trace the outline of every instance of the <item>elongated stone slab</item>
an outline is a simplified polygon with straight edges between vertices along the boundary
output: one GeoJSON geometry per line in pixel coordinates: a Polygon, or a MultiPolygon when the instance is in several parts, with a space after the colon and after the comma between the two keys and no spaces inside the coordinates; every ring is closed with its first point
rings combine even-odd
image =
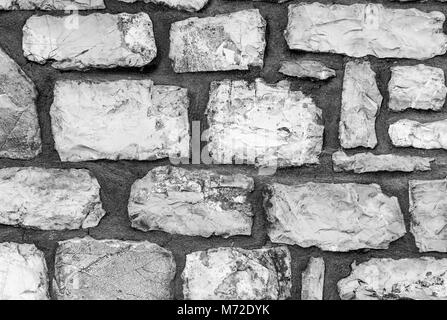
{"type": "Polygon", "coordinates": [[[200,10],[205,7],[205,6],[208,2],[208,0],[120,0],[118,1],[130,3],[140,2],[158,4],[163,5],[180,10],[184,10],[190,12],[195,12],[200,10]]]}
{"type": "Polygon", "coordinates": [[[422,123],[417,121],[406,119],[402,119],[390,125],[388,132],[394,146],[403,147],[411,147],[423,149],[447,149],[447,119],[431,122],[422,123]]]}
{"type": "Polygon", "coordinates": [[[119,67],[141,67],[146,65],[154,59],[157,52],[151,20],[146,13],[129,14],[123,13],[113,15],[95,13],[85,16],[75,15],[63,17],[58,17],[46,15],[30,17],[23,28],[23,47],[24,55],[28,60],[43,64],[47,62],[52,62],[52,67],[59,69],[84,70],[92,68],[98,68],[105,69],[119,67]]]}
{"type": "Polygon", "coordinates": [[[84,10],[105,9],[105,6],[103,0],[0,0],[0,10],[48,10],[46,11],[55,10],[64,10],[68,11],[77,10],[84,10]]]}
{"type": "Polygon", "coordinates": [[[269,223],[268,234],[272,242],[307,247],[315,246],[327,251],[338,251],[343,252],[360,249],[386,249],[392,241],[397,240],[405,234],[405,225],[398,201],[396,197],[389,197],[382,192],[380,186],[373,184],[368,185],[351,183],[342,184],[320,183],[309,182],[304,184],[292,185],[287,185],[275,183],[268,186],[264,193],[264,205],[269,223]]]}
{"type": "Polygon", "coordinates": [[[62,161],[82,161],[102,159],[117,160],[123,159],[132,160],[151,160],[169,157],[189,157],[189,132],[188,111],[189,101],[186,89],[174,86],[156,85],[150,80],[118,80],[112,81],[64,80],[56,82],[54,93],[54,99],[50,112],[55,145],[62,161]]]}
{"type": "Polygon", "coordinates": [[[0,224],[11,225],[44,230],[68,230],[95,227],[104,215],[99,194],[100,187],[96,179],[86,169],[49,169],[33,167],[16,168],[0,168],[0,224]]]}
{"type": "Polygon", "coordinates": [[[172,298],[171,284],[175,275],[176,265],[171,252],[155,244],[146,241],[140,242],[113,240],[96,240],[90,237],[84,237],[60,242],[56,252],[55,263],[55,272],[53,284],[54,292],[58,300],[164,300],[172,298]]]}
{"type": "Polygon", "coordinates": [[[220,235],[226,237],[234,235],[251,235],[252,222],[252,208],[247,198],[254,188],[254,179],[241,174],[233,175],[221,175],[203,170],[197,170],[191,171],[174,167],[157,167],[149,172],[145,177],[137,181],[132,185],[128,208],[128,212],[133,227],[142,231],[159,230],[174,234],[209,237],[213,235],[220,235]]]}
{"type": "Polygon", "coordinates": [[[332,77],[336,76],[335,70],[327,67],[322,63],[318,61],[302,59],[292,61],[283,61],[279,70],[279,72],[289,76],[300,78],[312,78],[320,80],[325,80],[332,77]]]}
{"type": "Polygon", "coordinates": [[[291,49],[318,52],[327,52],[343,54],[354,57],[361,57],[372,55],[381,58],[407,58],[423,60],[446,53],[447,47],[447,35],[443,33],[444,14],[438,11],[426,12],[415,9],[397,9],[387,8],[380,4],[327,5],[318,3],[301,3],[289,5],[288,24],[285,34],[286,41],[291,49]]]}
{"type": "Polygon", "coordinates": [[[247,163],[262,167],[279,167],[300,166],[306,164],[315,164],[319,162],[319,155],[322,149],[324,127],[321,123],[322,115],[321,109],[316,107],[311,97],[305,95],[299,91],[290,91],[290,82],[282,81],[275,85],[267,84],[262,79],[258,79],[252,84],[242,80],[233,81],[229,80],[211,82],[210,97],[206,111],[209,125],[208,136],[210,141],[207,146],[214,161],[221,164],[231,164],[233,160],[237,163],[247,163]]]}
{"type": "Polygon", "coordinates": [[[198,251],[187,255],[185,268],[182,274],[184,298],[188,300],[282,300],[290,297],[292,284],[291,279],[291,257],[288,248],[284,247],[266,248],[251,250],[231,247],[211,249],[207,251],[198,251]]]}
{"type": "Polygon", "coordinates": [[[317,258],[311,257],[309,260],[308,265],[306,269],[302,275],[302,279],[301,300],[323,300],[324,279],[325,269],[325,265],[323,257],[317,258]]]}
{"type": "Polygon", "coordinates": [[[0,300],[49,300],[47,272],[47,268],[43,252],[39,251],[33,244],[21,244],[9,242],[0,243],[0,300]]]}
{"type": "Polygon", "coordinates": [[[246,70],[250,67],[262,67],[266,42],[265,38],[266,22],[257,8],[226,14],[203,18],[193,18],[173,23],[170,32],[170,57],[174,71],[178,73],[208,71],[246,70]]]}
{"type": "Polygon", "coordinates": [[[352,272],[348,277],[343,279],[338,282],[338,289],[341,300],[389,300],[406,299],[429,300],[443,300],[447,299],[447,259],[437,259],[429,257],[421,257],[423,258],[402,259],[398,260],[388,259],[380,259],[374,258],[364,263],[357,265],[353,263],[352,268],[352,272]]]}

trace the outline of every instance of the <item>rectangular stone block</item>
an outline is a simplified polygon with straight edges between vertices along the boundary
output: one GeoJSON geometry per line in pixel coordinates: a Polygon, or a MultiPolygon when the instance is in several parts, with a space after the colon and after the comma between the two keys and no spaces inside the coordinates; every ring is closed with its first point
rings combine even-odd
{"type": "Polygon", "coordinates": [[[0,10],[46,10],[44,11],[59,10],[69,11],[76,10],[84,10],[105,9],[105,6],[103,0],[0,0],[0,10]]]}
{"type": "Polygon", "coordinates": [[[199,11],[205,7],[205,6],[208,2],[208,0],[120,0],[118,1],[129,3],[141,2],[148,3],[163,5],[180,10],[182,10],[190,12],[194,12],[199,11]]]}
{"type": "Polygon", "coordinates": [[[323,300],[324,279],[325,271],[325,265],[323,257],[317,258],[311,257],[309,260],[308,265],[306,269],[302,274],[301,300],[323,300]]]}
{"type": "Polygon", "coordinates": [[[299,78],[310,78],[320,80],[325,80],[332,77],[336,77],[336,72],[332,69],[327,67],[322,63],[318,61],[314,60],[300,59],[296,59],[298,60],[284,61],[281,62],[281,66],[279,72],[286,75],[299,78]]]}
{"type": "Polygon", "coordinates": [[[390,125],[388,131],[392,144],[398,147],[411,147],[423,149],[447,149],[447,119],[431,122],[422,122],[406,119],[402,119],[390,125]]]}

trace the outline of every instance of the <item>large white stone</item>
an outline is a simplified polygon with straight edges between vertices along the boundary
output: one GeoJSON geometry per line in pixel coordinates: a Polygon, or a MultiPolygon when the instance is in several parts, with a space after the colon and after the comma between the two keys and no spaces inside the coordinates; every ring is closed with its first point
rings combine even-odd
{"type": "Polygon", "coordinates": [[[422,123],[417,121],[406,119],[402,119],[390,125],[388,132],[393,145],[400,147],[411,147],[425,149],[447,149],[447,119],[431,122],[422,123]]]}
{"type": "Polygon", "coordinates": [[[302,274],[301,300],[323,300],[324,279],[325,271],[325,266],[324,259],[320,257],[318,258],[311,257],[309,260],[308,265],[306,269],[302,274]]]}
{"type": "Polygon", "coordinates": [[[0,10],[49,10],[64,10],[68,11],[77,10],[84,10],[105,9],[105,6],[103,0],[0,0],[0,10]]]}
{"type": "Polygon", "coordinates": [[[54,91],[54,99],[50,112],[55,145],[62,161],[82,161],[102,159],[118,160],[122,159],[133,160],[151,160],[169,157],[189,157],[189,132],[188,111],[189,101],[186,89],[174,86],[156,85],[150,80],[126,80],[104,81],[74,80],[63,80],[56,83],[54,91]]]}
{"type": "Polygon", "coordinates": [[[118,1],[129,3],[142,2],[146,3],[150,3],[164,5],[171,7],[176,9],[183,10],[190,12],[193,12],[201,10],[208,2],[208,0],[120,0],[118,1]]]}

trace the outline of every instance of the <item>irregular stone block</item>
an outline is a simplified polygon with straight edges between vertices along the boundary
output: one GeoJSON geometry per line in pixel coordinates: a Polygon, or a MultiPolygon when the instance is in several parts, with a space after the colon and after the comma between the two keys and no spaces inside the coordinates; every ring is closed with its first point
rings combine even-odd
{"type": "Polygon", "coordinates": [[[172,298],[171,284],[175,275],[176,265],[171,252],[155,244],[146,241],[138,242],[114,240],[96,240],[90,237],[84,237],[60,242],[56,252],[55,263],[55,272],[53,284],[54,292],[58,300],[164,300],[172,298]]]}
{"type": "Polygon", "coordinates": [[[285,34],[286,41],[291,49],[318,52],[326,52],[343,54],[354,57],[361,57],[372,55],[381,58],[406,58],[422,60],[445,54],[447,49],[447,35],[443,33],[444,14],[438,11],[426,12],[415,9],[396,9],[386,8],[380,4],[327,5],[318,3],[301,3],[289,5],[288,24],[285,34]]]}
{"type": "Polygon", "coordinates": [[[321,123],[322,115],[321,109],[316,107],[311,97],[305,95],[299,91],[290,91],[290,82],[282,81],[275,85],[266,84],[263,80],[258,79],[252,84],[242,80],[232,81],[228,80],[212,82],[211,86],[209,103],[206,111],[209,125],[208,134],[210,141],[207,146],[214,161],[221,164],[231,164],[233,160],[237,163],[247,163],[262,167],[285,167],[319,163],[319,156],[322,148],[324,127],[321,123]]]}
{"type": "Polygon", "coordinates": [[[60,17],[46,15],[40,16],[33,16],[28,19],[23,29],[23,46],[24,56],[29,60],[42,64],[51,61],[53,67],[58,69],[85,70],[91,68],[140,67],[147,65],[155,58],[157,52],[151,20],[146,13],[130,14],[126,13],[114,14],[103,14],[95,13],[85,16],[75,15],[60,17]]]}
{"type": "Polygon", "coordinates": [[[406,299],[429,300],[443,300],[447,299],[447,259],[437,259],[429,257],[421,257],[423,258],[401,259],[397,260],[389,259],[378,259],[374,258],[364,263],[358,265],[354,262],[352,266],[352,273],[348,277],[343,279],[338,282],[338,289],[341,300],[389,300],[406,299]]]}
{"type": "Polygon", "coordinates": [[[141,2],[148,3],[158,4],[163,5],[180,10],[184,10],[190,12],[195,12],[201,10],[208,2],[208,0],[120,0],[118,1],[129,3],[141,2]]]}
{"type": "Polygon", "coordinates": [[[386,249],[392,241],[397,240],[405,234],[405,225],[398,201],[396,197],[389,197],[383,193],[379,185],[375,184],[368,185],[351,183],[339,184],[309,182],[292,186],[275,183],[267,187],[264,196],[264,205],[269,223],[268,234],[272,242],[306,247],[317,246],[323,250],[343,252],[360,249],[386,249]]]}
{"type": "Polygon", "coordinates": [[[156,85],[150,80],[122,80],[106,81],[74,80],[64,80],[56,82],[54,93],[54,99],[50,112],[55,143],[55,147],[63,161],[82,161],[102,159],[117,160],[151,160],[169,157],[189,157],[189,132],[188,111],[189,101],[186,89],[174,86],[156,85]]]}
{"type": "Polygon", "coordinates": [[[279,70],[279,72],[284,74],[290,76],[301,78],[313,78],[321,80],[325,80],[332,77],[336,76],[335,70],[327,67],[322,63],[318,61],[310,60],[300,59],[293,61],[283,61],[279,70]]]}
{"type": "Polygon", "coordinates": [[[43,252],[39,251],[33,244],[27,244],[7,243],[0,243],[0,300],[45,300],[49,299],[48,289],[47,268],[43,252]]]}
{"type": "Polygon", "coordinates": [[[105,214],[101,202],[99,193],[100,187],[96,179],[86,169],[50,169],[31,167],[17,168],[0,168],[0,224],[11,225],[44,230],[68,230],[95,227],[105,214]]]}
{"type": "Polygon", "coordinates": [[[170,57],[174,71],[178,73],[206,71],[247,70],[250,66],[263,67],[264,54],[266,43],[265,36],[266,22],[257,8],[252,10],[245,10],[228,14],[218,15],[214,17],[198,18],[196,17],[173,23],[170,32],[170,57]]]}
{"type": "Polygon", "coordinates": [[[317,258],[311,257],[308,264],[307,268],[302,274],[302,279],[301,300],[323,300],[324,279],[325,269],[325,264],[323,258],[317,258]]]}
{"type": "Polygon", "coordinates": [[[376,74],[371,68],[369,62],[361,62],[351,61],[346,64],[343,82],[341,114],[339,129],[339,137],[342,148],[354,148],[359,147],[374,148],[377,144],[377,140],[375,128],[376,117],[378,113],[383,99],[377,86],[375,78],[376,74]]]}
{"type": "Polygon", "coordinates": [[[69,11],[76,10],[84,10],[105,9],[105,6],[103,0],[0,0],[0,10],[48,10],[46,11],[55,10],[65,10],[69,11]]]}
{"type": "Polygon", "coordinates": [[[251,205],[246,198],[254,189],[254,179],[241,174],[231,175],[221,175],[203,170],[197,170],[191,171],[174,167],[157,167],[149,172],[145,177],[137,181],[132,185],[128,208],[129,216],[133,227],[143,231],[160,230],[174,234],[209,237],[213,235],[220,235],[226,237],[236,235],[250,235],[251,231],[253,214],[251,205]]]}
{"type": "Polygon", "coordinates": [[[388,132],[394,146],[403,147],[411,147],[425,149],[447,149],[447,119],[438,121],[422,123],[420,122],[407,119],[402,119],[390,125],[388,132]]]}
{"type": "Polygon", "coordinates": [[[188,300],[283,300],[290,297],[291,285],[291,257],[288,248],[284,247],[266,248],[252,250],[230,247],[211,249],[207,251],[198,251],[187,255],[185,268],[182,274],[184,298],[188,300]]]}

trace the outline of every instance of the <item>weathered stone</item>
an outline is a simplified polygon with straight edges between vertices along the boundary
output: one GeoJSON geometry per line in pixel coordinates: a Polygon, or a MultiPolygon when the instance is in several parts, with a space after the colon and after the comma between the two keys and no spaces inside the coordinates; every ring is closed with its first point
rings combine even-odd
{"type": "Polygon", "coordinates": [[[324,126],[320,124],[322,115],[321,109],[316,107],[311,97],[305,95],[299,91],[290,91],[290,82],[282,81],[275,85],[266,84],[263,80],[257,79],[255,83],[249,84],[245,81],[240,80],[234,81],[228,80],[212,82],[207,112],[209,127],[208,134],[210,141],[207,146],[214,161],[223,164],[231,164],[234,159],[236,163],[248,163],[263,167],[277,167],[300,166],[306,164],[315,164],[319,162],[318,158],[322,148],[324,126]]]}
{"type": "Polygon", "coordinates": [[[45,300],[49,299],[48,288],[47,269],[44,254],[31,244],[5,243],[0,243],[0,300],[45,300]]]}
{"type": "Polygon", "coordinates": [[[339,53],[354,57],[361,57],[372,55],[381,58],[408,58],[424,60],[446,53],[447,47],[447,36],[443,32],[444,14],[437,11],[427,13],[416,9],[396,9],[386,8],[380,4],[327,5],[318,3],[302,3],[289,5],[289,21],[285,33],[285,37],[290,48],[307,51],[339,53]]]}
{"type": "Polygon", "coordinates": [[[423,123],[407,119],[402,119],[390,125],[388,132],[393,145],[400,147],[411,147],[425,149],[447,149],[447,119],[438,121],[423,123]]]}
{"type": "Polygon", "coordinates": [[[311,257],[308,264],[307,269],[303,272],[302,277],[302,283],[301,300],[323,300],[324,279],[325,269],[325,264],[323,258],[317,258],[311,257]]]}
{"type": "Polygon", "coordinates": [[[188,110],[189,100],[187,94],[187,90],[179,87],[160,85],[153,85],[152,80],[119,80],[113,81],[65,80],[56,82],[54,93],[54,100],[50,112],[55,145],[62,161],[82,161],[102,159],[117,160],[121,159],[136,160],[151,160],[169,157],[189,157],[189,133],[188,110]]]}
{"type": "Polygon", "coordinates": [[[38,155],[41,150],[41,144],[40,131],[35,102],[37,91],[33,83],[17,64],[16,62],[0,49],[0,106],[1,110],[0,119],[0,157],[19,159],[30,159],[38,155]]]}
{"type": "Polygon", "coordinates": [[[283,61],[280,68],[279,72],[284,74],[290,76],[301,78],[313,78],[323,80],[336,76],[335,70],[331,69],[327,67],[322,63],[318,61],[302,59],[292,61],[283,61]]]}
{"type": "Polygon", "coordinates": [[[0,224],[12,225],[43,230],[61,230],[87,228],[96,226],[105,213],[102,207],[99,194],[100,187],[96,179],[86,169],[50,169],[30,167],[18,168],[0,168],[0,224]]]}
{"type": "Polygon", "coordinates": [[[290,297],[291,285],[291,260],[290,253],[287,247],[264,248],[252,250],[230,247],[194,252],[186,256],[186,264],[182,275],[184,298],[194,300],[282,300],[290,297]]]}
{"type": "Polygon", "coordinates": [[[436,159],[432,158],[428,158],[413,156],[402,156],[391,154],[376,155],[371,153],[360,153],[350,156],[342,151],[333,153],[332,158],[334,171],[338,172],[347,171],[352,171],[356,173],[362,173],[384,171],[392,172],[393,171],[409,172],[416,171],[430,171],[431,169],[430,163],[436,159]]]}
{"type": "Polygon", "coordinates": [[[28,60],[43,64],[51,60],[53,68],[64,69],[85,70],[91,68],[140,67],[147,65],[155,58],[157,52],[151,20],[146,13],[129,14],[123,13],[113,15],[96,13],[85,16],[75,15],[60,17],[46,15],[40,16],[33,16],[28,19],[23,29],[23,50],[25,56],[28,60]]]}
{"type": "Polygon", "coordinates": [[[266,23],[257,8],[252,10],[245,10],[228,14],[218,15],[214,17],[198,18],[196,17],[173,23],[170,32],[170,57],[174,71],[178,73],[206,71],[246,70],[251,66],[262,67],[266,42],[265,37],[266,23]]]}
{"type": "Polygon", "coordinates": [[[247,200],[247,196],[254,190],[254,179],[241,174],[233,175],[220,175],[204,170],[197,170],[191,171],[174,167],[157,167],[149,172],[143,179],[138,180],[132,185],[128,208],[129,216],[133,227],[143,231],[160,230],[175,234],[208,237],[214,235],[222,235],[226,237],[234,235],[250,235],[253,215],[251,205],[247,200]]]}
{"type": "Polygon", "coordinates": [[[344,300],[389,300],[406,299],[429,300],[443,300],[447,299],[447,259],[437,259],[429,257],[421,257],[423,258],[401,259],[397,260],[389,259],[380,259],[374,258],[364,263],[357,265],[353,262],[351,275],[343,279],[338,282],[338,287],[340,298],[344,300]]]}
{"type": "Polygon", "coordinates": [[[273,243],[282,243],[304,247],[316,246],[324,250],[345,252],[347,251],[367,248],[376,249],[386,249],[392,241],[396,240],[405,234],[405,225],[398,201],[396,197],[389,197],[382,193],[380,186],[373,184],[367,185],[351,183],[342,184],[320,183],[311,182],[291,186],[275,183],[268,186],[264,196],[264,205],[269,223],[268,234],[273,243]]]}
{"type": "Polygon", "coordinates": [[[390,95],[389,108],[395,111],[401,111],[406,109],[439,110],[443,107],[447,92],[447,88],[445,85],[444,71],[441,69],[420,64],[415,66],[396,66],[391,68],[392,73],[390,81],[388,84],[388,90],[390,95]]]}
{"type": "Polygon", "coordinates": [[[361,147],[374,148],[377,144],[377,140],[375,128],[376,117],[380,108],[383,99],[377,86],[375,78],[376,74],[371,68],[369,62],[361,62],[351,61],[346,64],[343,83],[341,114],[339,129],[339,137],[342,148],[352,148],[361,147]]]}
{"type": "Polygon", "coordinates": [[[129,3],[142,2],[146,3],[150,3],[164,5],[180,10],[184,10],[189,12],[193,12],[201,10],[208,2],[208,0],[120,0],[118,1],[129,3]]]}
{"type": "Polygon", "coordinates": [[[53,286],[56,297],[60,300],[164,300],[172,298],[171,284],[175,275],[176,265],[171,252],[155,244],[146,241],[140,242],[113,240],[96,240],[90,237],[84,237],[60,242],[56,252],[55,265],[55,275],[53,286]]]}
{"type": "Polygon", "coordinates": [[[69,11],[74,10],[84,10],[105,9],[105,6],[103,0],[0,0],[0,10],[65,10],[69,11]]]}

